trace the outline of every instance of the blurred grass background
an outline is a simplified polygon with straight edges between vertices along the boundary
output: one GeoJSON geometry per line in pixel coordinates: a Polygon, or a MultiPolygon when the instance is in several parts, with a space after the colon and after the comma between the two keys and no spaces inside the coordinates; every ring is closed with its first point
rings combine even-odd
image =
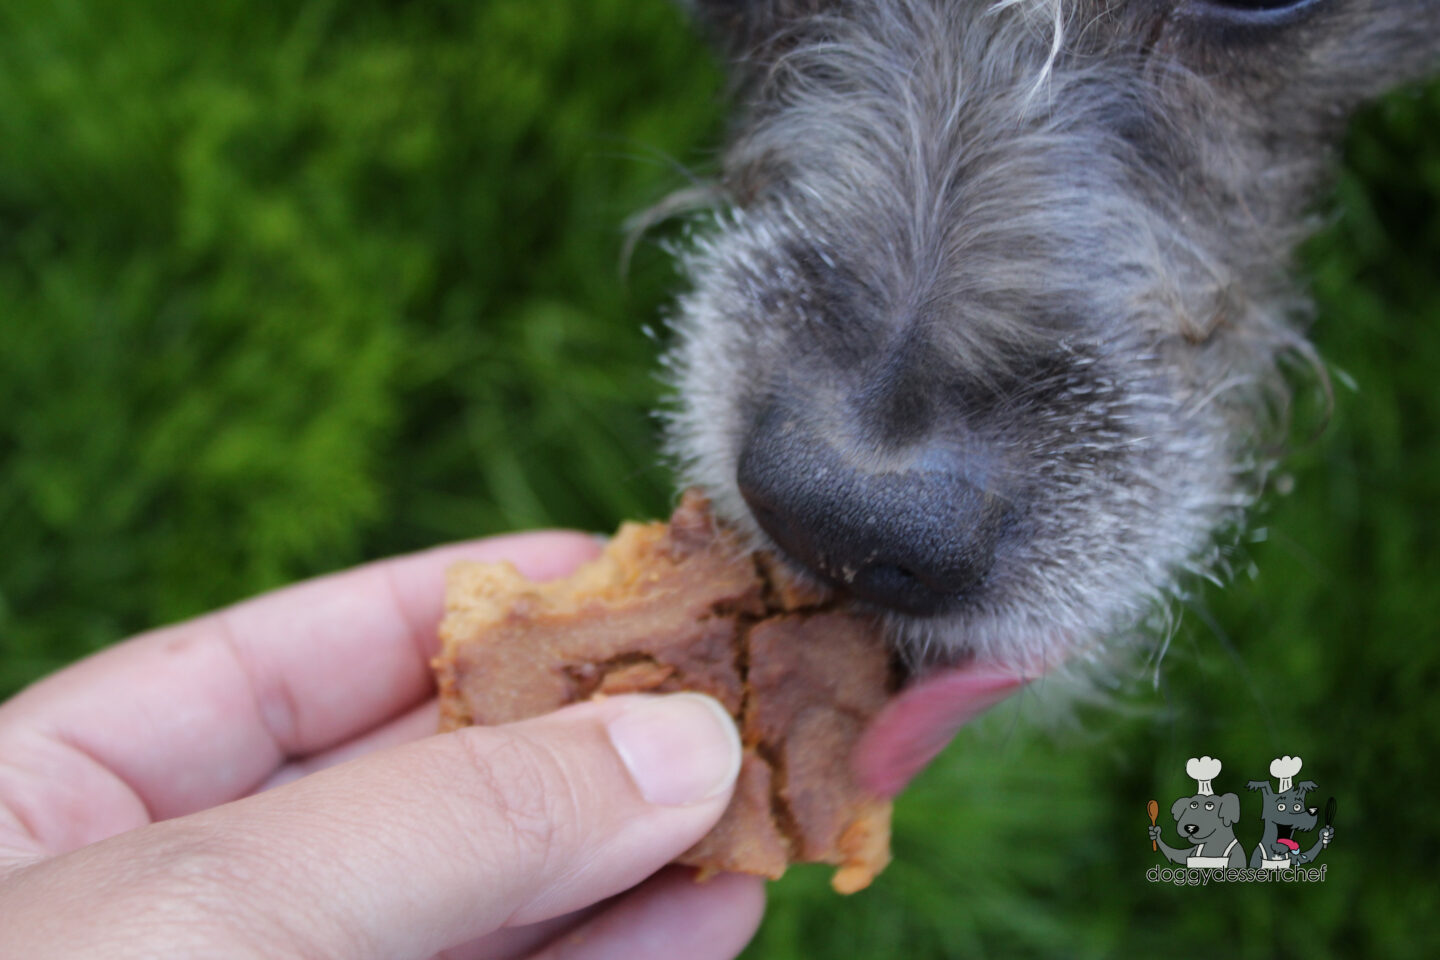
{"type": "MultiPolygon", "coordinates": [[[[723,126],[719,71],[667,0],[171,4],[12,0],[0,7],[0,694],[119,637],[312,574],[446,540],[550,524],[608,531],[623,517],[663,514],[672,490],[654,448],[655,344],[646,337],[676,279],[655,243],[642,245],[627,279],[620,276],[621,221],[711,166],[723,126]]],[[[1440,86],[1395,96],[1361,118],[1350,141],[1328,228],[1305,251],[1321,310],[1315,333],[1341,384],[1334,417],[1318,443],[1300,443],[1285,467],[1294,491],[1266,503],[1228,589],[1207,589],[1188,607],[1157,682],[1139,677],[1070,723],[1046,723],[1033,696],[1008,704],[963,737],[899,804],[895,864],[870,892],[844,902],[828,894],[824,870],[798,870],[773,889],[771,913],[749,957],[1432,957],[1440,954],[1435,803],[1440,722],[1440,518],[1440,86]],[[1183,760],[1200,752],[1224,758],[1219,788],[1242,793],[1245,844],[1257,840],[1257,799],[1242,787],[1280,753],[1297,754],[1339,812],[1324,885],[1182,888],[1147,883],[1146,801],[1189,793],[1183,760]]]]}

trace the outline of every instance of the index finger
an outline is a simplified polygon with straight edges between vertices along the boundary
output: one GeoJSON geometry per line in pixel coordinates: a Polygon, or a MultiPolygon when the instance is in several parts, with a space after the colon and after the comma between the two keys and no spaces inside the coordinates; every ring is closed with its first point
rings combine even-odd
{"type": "MultiPolygon", "coordinates": [[[[286,759],[340,743],[421,702],[434,688],[427,662],[436,647],[435,630],[442,613],[444,571],[457,560],[510,560],[533,580],[563,575],[600,551],[593,537],[573,532],[540,532],[457,544],[367,565],[275,591],[207,616],[145,634],[99,653],[36,684],[0,708],[0,744],[8,763],[0,772],[1,799],[15,800],[14,779],[28,771],[66,794],[62,802],[36,803],[28,818],[33,828],[65,807],[100,806],[96,793],[128,786],[149,820],[178,816],[233,799],[252,790],[286,759]],[[106,773],[121,781],[104,785],[106,773]]],[[[112,822],[100,834],[119,832],[112,822]]]]}

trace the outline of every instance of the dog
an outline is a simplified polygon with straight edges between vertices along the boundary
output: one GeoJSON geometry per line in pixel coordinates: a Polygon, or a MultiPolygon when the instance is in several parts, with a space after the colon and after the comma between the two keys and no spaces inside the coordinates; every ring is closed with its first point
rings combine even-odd
{"type": "Polygon", "coordinates": [[[1278,793],[1267,780],[1252,780],[1247,785],[1248,789],[1263,791],[1262,820],[1264,827],[1263,834],[1250,859],[1250,868],[1280,870],[1315,861],[1334,838],[1334,827],[1328,824],[1321,829],[1318,839],[1308,851],[1300,852],[1295,835],[1313,830],[1317,823],[1317,809],[1305,805],[1304,796],[1317,786],[1312,780],[1295,784],[1293,778],[1302,767],[1302,758],[1287,756],[1273,760],[1269,772],[1278,779],[1278,793]]]}
{"type": "Polygon", "coordinates": [[[689,284],[672,311],[666,444],[683,480],[706,491],[723,517],[811,579],[838,587],[882,615],[911,664],[992,661],[1033,676],[1134,634],[1193,578],[1222,566],[1221,544],[1263,489],[1289,395],[1284,370],[1294,358],[1324,373],[1305,337],[1306,298],[1291,277],[1291,250],[1306,235],[1347,117],[1365,101],[1440,67],[1440,4],[1419,0],[689,0],[731,63],[738,114],[713,188],[680,199],[711,210],[679,256],[689,284]]]}
{"type": "Polygon", "coordinates": [[[1192,796],[1179,798],[1172,804],[1171,813],[1181,837],[1193,846],[1190,850],[1170,846],[1163,840],[1161,827],[1151,825],[1149,836],[1169,862],[1185,865],[1194,869],[1241,868],[1245,866],[1244,849],[1232,828],[1240,819],[1240,801],[1237,794],[1229,793],[1219,796],[1214,794],[1212,782],[1222,768],[1221,762],[1208,757],[1189,758],[1186,772],[1197,780],[1197,792],[1192,796]]]}

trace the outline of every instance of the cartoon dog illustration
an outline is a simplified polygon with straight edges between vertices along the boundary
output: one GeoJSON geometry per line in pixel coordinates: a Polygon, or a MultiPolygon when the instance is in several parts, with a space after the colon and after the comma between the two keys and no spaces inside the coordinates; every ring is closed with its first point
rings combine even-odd
{"type": "Polygon", "coordinates": [[[1232,828],[1240,820],[1240,802],[1237,794],[1231,793],[1216,797],[1212,785],[1222,768],[1221,760],[1204,756],[1189,759],[1186,766],[1187,774],[1198,782],[1195,795],[1177,799],[1172,806],[1171,811],[1181,837],[1191,845],[1191,849],[1172,847],[1161,838],[1163,828],[1153,825],[1148,828],[1150,837],[1168,861],[1194,868],[1241,868],[1245,865],[1244,850],[1232,828]]]}
{"type": "Polygon", "coordinates": [[[1328,845],[1334,834],[1334,828],[1328,824],[1321,829],[1317,842],[1302,854],[1294,834],[1312,831],[1317,824],[1316,808],[1305,806],[1304,795],[1317,787],[1313,781],[1303,781],[1295,785],[1293,779],[1302,768],[1302,758],[1285,755],[1272,761],[1269,773],[1278,779],[1278,792],[1272,789],[1269,780],[1254,780],[1246,784],[1250,790],[1264,790],[1262,817],[1264,825],[1263,837],[1250,859],[1249,867],[1279,870],[1313,862],[1328,845]]]}

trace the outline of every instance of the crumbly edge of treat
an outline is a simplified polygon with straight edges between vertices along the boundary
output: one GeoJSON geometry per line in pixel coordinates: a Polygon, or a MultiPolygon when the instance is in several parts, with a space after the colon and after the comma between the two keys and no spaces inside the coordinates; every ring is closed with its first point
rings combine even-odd
{"type": "MultiPolygon", "coordinates": [[[[475,722],[466,712],[451,672],[440,667],[487,625],[500,622],[522,606],[529,615],[563,615],[576,613],[584,606],[612,598],[622,605],[645,571],[648,555],[672,531],[668,522],[624,523],[602,553],[565,578],[539,582],[529,580],[509,562],[461,562],[453,565],[447,578],[446,616],[441,626],[442,651],[431,663],[440,673],[442,713],[441,730],[451,730],[475,722]]],[[[737,666],[743,693],[737,721],[747,749],[755,752],[771,770],[770,815],[789,850],[788,860],[794,864],[800,829],[785,797],[788,771],[783,755],[764,743],[744,736],[753,695],[749,678],[750,632],[758,624],[783,615],[806,616],[835,611],[840,603],[835,596],[789,577],[774,559],[756,551],[748,555],[762,589],[763,614],[716,610],[717,614],[735,617],[737,666]]],[[[837,867],[830,885],[842,895],[865,889],[889,862],[891,801],[873,797],[858,805],[835,845],[835,855],[823,861],[837,867]]],[[[597,693],[607,685],[608,671],[597,681],[597,693]]],[[[713,873],[702,866],[697,877],[702,880],[713,873]]],[[[724,542],[730,542],[727,534],[715,533],[724,542]]]]}
{"type": "Polygon", "coordinates": [[[533,581],[526,577],[509,561],[460,561],[452,565],[447,575],[446,612],[466,612],[468,625],[477,627],[504,619],[523,598],[533,612],[560,615],[575,612],[588,602],[626,593],[640,575],[646,552],[665,537],[667,525],[663,522],[643,523],[628,522],[623,524],[601,554],[583,564],[568,576],[544,581],[533,581]]]}

